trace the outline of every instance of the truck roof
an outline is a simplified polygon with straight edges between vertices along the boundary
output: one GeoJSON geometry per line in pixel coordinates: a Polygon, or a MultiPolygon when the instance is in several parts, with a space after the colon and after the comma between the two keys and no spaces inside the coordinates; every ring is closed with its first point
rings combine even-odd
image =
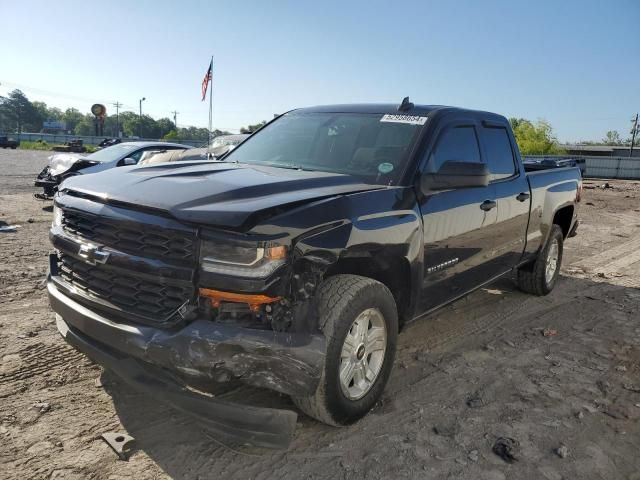
{"type": "Polygon", "coordinates": [[[480,114],[483,116],[504,119],[505,117],[495,113],[489,112],[442,105],[423,105],[415,104],[410,108],[399,110],[399,104],[395,103],[367,103],[365,104],[342,104],[315,106],[296,109],[293,111],[307,113],[358,113],[381,114],[412,115],[426,115],[438,111],[448,111],[467,112],[475,115],[480,114]]]}

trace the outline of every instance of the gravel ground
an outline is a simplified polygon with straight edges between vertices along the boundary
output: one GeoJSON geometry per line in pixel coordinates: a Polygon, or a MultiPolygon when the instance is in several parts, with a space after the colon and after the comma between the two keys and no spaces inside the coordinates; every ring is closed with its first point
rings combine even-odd
{"type": "MultiPolygon", "coordinates": [[[[640,201],[640,182],[609,181],[613,189],[599,189],[600,181],[587,181],[580,214],[582,222],[576,237],[567,241],[561,279],[553,293],[540,299],[520,293],[507,278],[405,328],[400,337],[397,361],[384,397],[371,414],[350,428],[334,429],[300,415],[294,442],[286,453],[225,446],[184,415],[134,391],[66,345],[56,331],[44,290],[50,204],[33,199],[33,178],[46,163],[47,152],[0,151],[0,222],[22,225],[15,233],[0,233],[0,477],[15,479],[144,479],[167,478],[185,479],[418,478],[508,479],[640,479],[640,201]],[[103,432],[126,432],[137,439],[129,461],[121,461],[99,437],[103,432]],[[515,460],[510,464],[492,451],[499,437],[511,438],[515,460]]],[[[294,408],[288,400],[273,394],[272,402],[294,408]]]]}

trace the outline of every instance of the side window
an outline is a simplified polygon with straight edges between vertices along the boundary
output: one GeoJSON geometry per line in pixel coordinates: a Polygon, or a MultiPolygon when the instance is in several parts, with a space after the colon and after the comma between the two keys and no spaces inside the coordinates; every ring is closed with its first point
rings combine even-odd
{"type": "Polygon", "coordinates": [[[141,149],[131,154],[127,155],[127,158],[133,158],[137,163],[145,152],[145,150],[141,149]]]}
{"type": "Polygon", "coordinates": [[[491,127],[482,129],[486,151],[488,165],[490,173],[490,180],[498,180],[511,177],[516,174],[516,168],[510,140],[506,129],[499,127],[491,127]]]}
{"type": "Polygon", "coordinates": [[[429,172],[436,172],[445,161],[458,161],[475,162],[480,163],[481,159],[476,132],[474,126],[460,126],[445,130],[440,136],[434,149],[432,150],[427,168],[429,172]]]}

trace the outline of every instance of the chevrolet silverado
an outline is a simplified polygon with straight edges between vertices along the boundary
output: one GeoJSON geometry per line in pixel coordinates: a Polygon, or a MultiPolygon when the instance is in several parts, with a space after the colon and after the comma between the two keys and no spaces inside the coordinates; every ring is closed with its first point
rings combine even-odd
{"type": "Polygon", "coordinates": [[[392,370],[398,334],[404,324],[428,316],[431,312],[505,275],[513,274],[520,289],[535,295],[547,295],[557,283],[565,239],[575,234],[582,179],[578,168],[560,168],[526,173],[509,122],[498,114],[441,106],[418,106],[406,99],[400,104],[335,105],[294,110],[276,118],[228,154],[222,162],[182,162],[126,167],[67,179],[55,197],[48,291],[59,331],[66,341],[142,390],[199,418],[203,424],[228,438],[257,445],[283,447],[291,440],[297,417],[294,411],[243,405],[209,393],[224,385],[244,384],[288,394],[300,410],[322,422],[335,426],[346,425],[364,416],[379,399],[392,370]]]}

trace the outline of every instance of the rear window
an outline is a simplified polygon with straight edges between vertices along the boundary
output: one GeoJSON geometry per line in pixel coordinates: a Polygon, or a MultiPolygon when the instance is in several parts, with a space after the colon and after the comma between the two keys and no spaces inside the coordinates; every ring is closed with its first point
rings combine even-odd
{"type": "Polygon", "coordinates": [[[490,180],[498,180],[511,177],[516,173],[516,169],[510,140],[506,129],[499,127],[483,128],[484,141],[487,157],[487,161],[490,173],[490,180]]]}

